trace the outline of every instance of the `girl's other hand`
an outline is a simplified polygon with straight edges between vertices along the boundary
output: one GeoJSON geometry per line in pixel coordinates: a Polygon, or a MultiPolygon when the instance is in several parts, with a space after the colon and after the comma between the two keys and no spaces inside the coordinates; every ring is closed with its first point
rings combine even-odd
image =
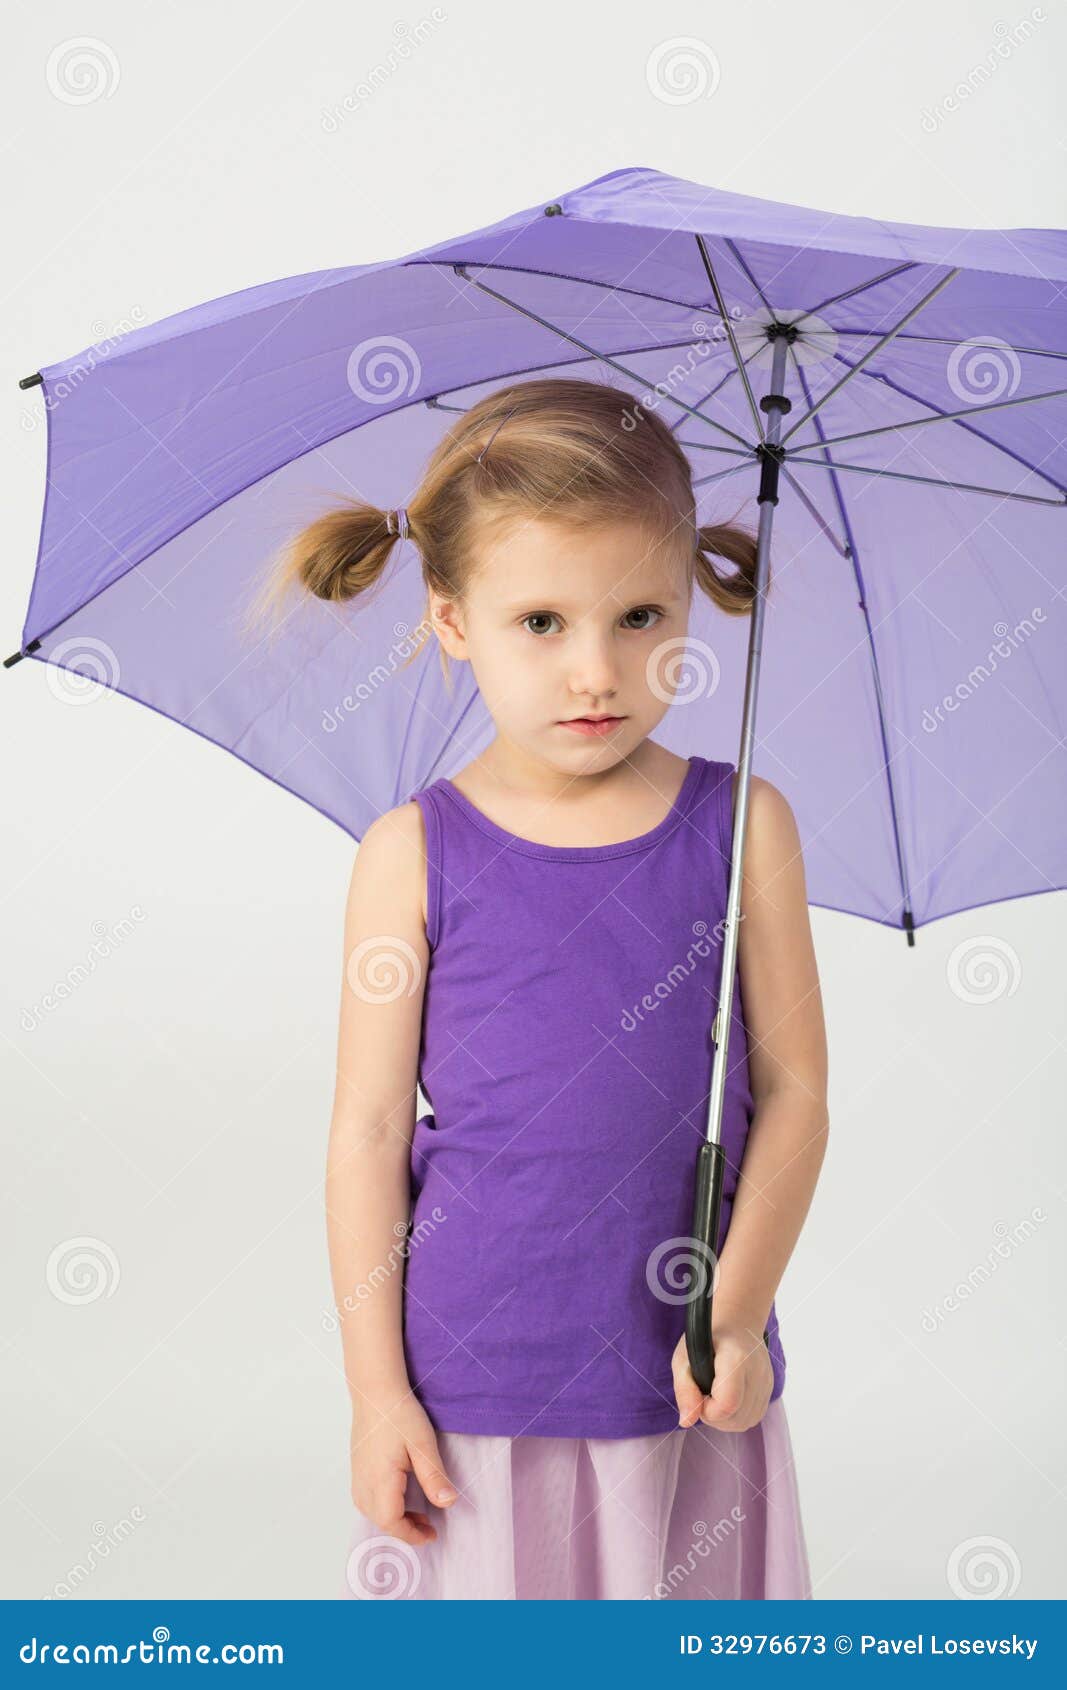
{"type": "Polygon", "coordinates": [[[369,1409],[353,1415],[350,1445],[351,1461],[351,1495],[356,1508],[384,1533],[416,1546],[436,1539],[437,1532],[424,1511],[404,1510],[407,1475],[412,1471],[430,1502],[445,1508],[455,1501],[457,1493],[442,1468],[434,1426],[417,1400],[410,1397],[384,1411],[369,1409]]]}
{"type": "Polygon", "coordinates": [[[761,1332],[740,1323],[715,1321],[713,1316],[714,1374],[710,1396],[705,1396],[696,1383],[689,1366],[685,1335],[679,1340],[672,1363],[675,1392],[681,1426],[687,1428],[698,1420],[724,1431],[740,1432],[758,1424],[766,1412],[773,1388],[773,1370],[768,1351],[761,1332]]]}

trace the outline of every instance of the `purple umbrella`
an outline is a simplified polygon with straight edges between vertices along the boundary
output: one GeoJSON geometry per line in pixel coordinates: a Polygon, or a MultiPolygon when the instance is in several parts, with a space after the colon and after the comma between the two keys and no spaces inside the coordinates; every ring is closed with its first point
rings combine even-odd
{"type": "MultiPolygon", "coordinates": [[[[700,522],[720,520],[757,501],[763,586],[774,518],[774,573],[745,630],[697,595],[660,741],[678,753],[729,756],[740,730],[739,783],[720,1001],[731,1001],[751,756],[791,800],[802,836],[810,901],[906,931],[957,911],[1065,885],[1062,605],[1067,464],[1067,235],[1058,231],[936,229],[847,217],[750,199],[635,167],[613,172],[554,201],[393,262],[306,274],[232,294],[44,368],[21,385],[40,385],[48,416],[48,482],[37,563],[20,652],[137,698],[239,756],[360,838],[373,818],[470,760],[494,732],[466,665],[450,691],[430,651],[410,663],[425,608],[417,557],[404,545],[381,589],[352,612],[312,600],[290,615],[276,641],[248,635],[243,615],[268,563],[293,531],[345,494],[401,507],[451,416],[503,382],[554,374],[610,380],[668,419],[693,462],[700,522]],[[753,730],[764,653],[759,744],[753,730]]],[[[718,1137],[726,1064],[725,1036],[716,1045],[694,1234],[715,1238],[718,1137]]]]}

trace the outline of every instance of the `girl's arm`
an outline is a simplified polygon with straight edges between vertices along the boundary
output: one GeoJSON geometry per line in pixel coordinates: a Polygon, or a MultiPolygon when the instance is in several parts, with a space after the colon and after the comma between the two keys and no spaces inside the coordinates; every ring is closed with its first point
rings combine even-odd
{"type": "Polygon", "coordinates": [[[423,821],[418,806],[413,802],[381,816],[367,831],[357,851],[346,908],[336,1086],[327,1153],[326,1200],[330,1265],[353,1417],[352,1450],[353,1501],[384,1530],[417,1544],[437,1535],[424,1516],[404,1512],[405,1470],[413,1469],[428,1497],[437,1501],[448,1480],[441,1469],[432,1425],[410,1391],[402,1338],[402,1304],[406,1235],[410,1209],[410,1145],[416,1117],[416,1086],[428,949],[423,908],[425,873],[423,821]]]}
{"type": "MultiPolygon", "coordinates": [[[[697,1418],[732,1431],[758,1422],[766,1408],[772,1384],[770,1364],[762,1338],[773,1299],[808,1211],[826,1149],[828,1130],[826,1037],[799,837],[791,807],[776,787],[752,776],[743,870],[738,955],[744,1016],[749,1036],[749,1068],[754,1107],[727,1236],[721,1253],[712,1309],[716,1369],[711,1398],[703,1399],[685,1366],[679,1400],[684,1425],[697,1418]]],[[[744,1057],[731,1043],[727,1058],[731,1064],[744,1057]]]]}

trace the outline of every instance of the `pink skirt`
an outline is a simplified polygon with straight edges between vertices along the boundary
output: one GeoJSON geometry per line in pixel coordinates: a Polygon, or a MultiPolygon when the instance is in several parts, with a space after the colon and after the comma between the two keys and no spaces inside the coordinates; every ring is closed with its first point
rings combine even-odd
{"type": "Polygon", "coordinates": [[[525,1436],[514,1438],[442,1431],[437,1436],[443,1467],[459,1496],[446,1510],[429,1503],[413,1473],[407,1477],[406,1508],[426,1511],[439,1536],[417,1548],[381,1531],[357,1510],[341,1597],[365,1599],[810,1599],[810,1576],[784,1399],[772,1401],[759,1425],[731,1434],[702,1424],[661,1434],[619,1439],[525,1436]]]}

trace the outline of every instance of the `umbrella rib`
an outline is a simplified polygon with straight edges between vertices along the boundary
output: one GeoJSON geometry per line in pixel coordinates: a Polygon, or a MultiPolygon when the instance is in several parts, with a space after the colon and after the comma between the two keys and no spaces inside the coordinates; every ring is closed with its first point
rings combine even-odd
{"type": "MultiPolygon", "coordinates": [[[[831,485],[846,537],[846,548],[859,594],[859,604],[864,617],[873,680],[889,805],[903,901],[902,921],[910,943],[914,942],[914,912],[899,820],[886,727],[886,714],[876,647],[859,555],[843,492],[836,477],[836,464],[827,457],[823,466],[831,470],[831,485]]],[[[793,347],[790,345],[799,384],[810,407],[811,391],[793,347]]],[[[821,436],[822,430],[821,422],[817,420],[815,426],[821,436]]]]}
{"type": "Polygon", "coordinates": [[[976,484],[962,483],[942,478],[928,477],[871,466],[843,463],[838,460],[824,460],[800,457],[792,453],[787,455],[789,463],[834,470],[841,470],[894,479],[948,489],[986,494],[994,497],[1062,508],[1067,505],[1067,497],[1055,499],[976,484]]]}
{"type": "Polygon", "coordinates": [[[808,411],[802,416],[785,432],[780,443],[782,446],[802,427],[832,398],[866,366],[900,331],[911,320],[960,273],[959,267],[954,267],[945,275],[894,325],[881,336],[872,348],[863,354],[857,363],[849,368],[844,376],[813,403],[809,405],[808,411]]]}
{"type": "Polygon", "coordinates": [[[833,296],[828,297],[812,308],[808,314],[818,315],[831,306],[853,297],[870,289],[885,281],[916,267],[916,261],[907,261],[893,267],[866,281],[833,296]]]}
{"type": "Polygon", "coordinates": [[[752,461],[756,458],[754,449],[743,452],[739,448],[722,446],[702,441],[698,442],[679,439],[678,444],[691,449],[731,455],[752,461]]]}
{"type": "Polygon", "coordinates": [[[727,236],[723,242],[730,250],[739,266],[744,272],[752,286],[759,296],[764,306],[773,313],[775,309],[771,304],[756,277],[752,268],[742,254],[738,245],[727,236]]]}
{"type": "MultiPolygon", "coordinates": [[[[685,348],[707,344],[700,336],[695,341],[692,336],[680,341],[662,342],[627,349],[625,356],[633,356],[685,348]]],[[[547,361],[506,371],[506,379],[511,380],[522,375],[537,373],[560,366],[561,358],[553,358],[547,361]]],[[[458,414],[464,414],[471,407],[447,404],[437,395],[427,395],[408,402],[412,404],[422,403],[458,414]]],[[[441,393],[458,393],[483,385],[496,378],[490,377],[479,377],[456,388],[441,389],[441,393]]],[[[580,366],[589,360],[576,358],[563,361],[566,367],[580,366]]],[[[647,390],[650,379],[635,371],[634,378],[647,390]]],[[[734,376],[735,372],[731,368],[718,387],[734,376]]],[[[718,392],[717,388],[700,402],[705,403],[718,392]]],[[[684,416],[671,426],[682,426],[684,416]]],[[[595,361],[603,355],[594,352],[592,356],[595,361]]],[[[405,407],[397,406],[391,414],[395,414],[405,407]]],[[[376,420],[369,417],[366,421],[376,420]]],[[[356,426],[363,427],[365,422],[356,426]]]]}
{"type": "MultiPolygon", "coordinates": [[[[891,424],[823,439],[812,441],[800,441],[796,449],[805,450],[815,447],[835,446],[848,441],[870,438],[874,436],[950,420],[958,420],[987,412],[1036,402],[1040,400],[1064,397],[1067,393],[1067,388],[1031,395],[1011,398],[968,407],[953,413],[938,411],[936,415],[911,418],[891,424]]],[[[989,441],[996,447],[997,442],[989,441]]]]}
{"type": "MultiPolygon", "coordinates": [[[[738,373],[736,368],[731,368],[714,387],[698,401],[697,409],[711,402],[731,379],[735,379],[738,373]]],[[[685,419],[683,415],[675,419],[669,426],[672,432],[684,425],[685,419]]],[[[748,365],[764,348],[758,345],[744,362],[748,365]]],[[[692,442],[688,444],[697,444],[692,442]]]]}
{"type": "MultiPolygon", "coordinates": [[[[1053,476],[1018,453],[1013,449],[985,434],[966,420],[975,407],[954,419],[959,427],[1020,465],[1042,478],[1061,493],[1067,493],[1067,488],[1053,476]]],[[[897,393],[942,415],[939,408],[930,400],[904,387],[887,374],[868,370],[863,372],[866,379],[880,381],[897,393]]],[[[833,356],[848,367],[848,361],[836,351],[833,356]]]]}
{"type": "Polygon", "coordinates": [[[745,363],[741,355],[732,324],[703,236],[697,234],[695,238],[733,354],[737,371],[741,378],[758,439],[762,441],[765,437],[762,420],[751,385],[745,363]]]}
{"type": "MultiPolygon", "coordinates": [[[[860,294],[878,285],[882,282],[916,267],[916,261],[906,261],[835,295],[827,297],[815,306],[805,311],[806,316],[818,315],[830,306],[860,294]]],[[[757,280],[752,268],[743,257],[739,248],[733,240],[727,237],[724,242],[730,249],[768,310],[775,311],[764,290],[757,280]]]]}
{"type": "Polygon", "coordinates": [[[478,262],[480,271],[501,271],[507,274],[534,276],[599,289],[608,294],[623,294],[672,306],[685,311],[702,311],[714,314],[706,301],[690,301],[648,290],[627,286],[623,283],[608,283],[595,278],[544,268],[532,269],[528,266],[495,263],[489,260],[463,261],[437,259],[412,260],[401,267],[457,268],[459,262],[478,262]]]}
{"type": "MultiPolygon", "coordinates": [[[[1023,458],[1009,447],[998,442],[972,426],[965,420],[976,410],[992,408],[991,406],[971,407],[966,411],[952,414],[952,420],[956,420],[963,429],[1038,475],[1062,493],[1067,491],[1055,478],[1023,458]]],[[[885,374],[868,370],[863,372],[867,378],[880,380],[902,395],[937,412],[938,416],[934,418],[916,420],[947,420],[949,414],[943,413],[930,401],[905,389],[885,374]]],[[[883,273],[862,286],[821,302],[811,314],[819,313],[828,306],[915,266],[910,261],[883,273]]],[[[738,246],[727,238],[726,243],[766,307],[773,312],[775,308],[770,303],[752,268],[745,259],[738,246]]],[[[954,345],[960,344],[946,339],[901,333],[900,339],[954,345]]],[[[800,443],[800,450],[809,446],[837,444],[844,440],[861,436],[839,436],[832,439],[816,442],[800,443]]],[[[1025,352],[1067,359],[1067,354],[1053,353],[1038,354],[1035,349],[1011,348],[1018,355],[1025,352]]],[[[834,328],[835,335],[852,334],[869,336],[872,331],[866,331],[834,328]]],[[[833,355],[849,369],[855,368],[837,352],[833,355]]],[[[812,402],[807,383],[803,383],[808,405],[812,402]]],[[[799,375],[800,365],[794,354],[794,359],[799,375]]],[[[883,430],[871,430],[864,433],[877,433],[883,430]]],[[[821,437],[821,427],[818,431],[821,437]]]]}
{"type": "Polygon", "coordinates": [[[848,547],[840,541],[798,480],[790,472],[787,465],[783,463],[782,472],[807,510],[839,555],[846,558],[849,556],[848,547]]]}
{"type": "MultiPolygon", "coordinates": [[[[534,311],[492,288],[469,274],[464,264],[455,264],[453,268],[457,274],[494,298],[592,356],[647,388],[649,384],[639,373],[631,370],[607,354],[590,345],[534,311]]],[[[733,439],[742,447],[747,448],[749,443],[733,430],[704,415],[670,392],[661,395],[696,419],[733,439]]]]}
{"type": "MultiPolygon", "coordinates": [[[[1061,360],[1067,359],[1067,353],[1050,349],[1023,347],[1012,347],[1013,352],[1021,356],[1038,356],[1061,360]]],[[[955,346],[962,344],[948,337],[940,337],[921,335],[902,334],[899,338],[911,342],[955,346]]],[[[834,327],[834,333],[840,336],[869,337],[873,330],[856,328],[834,327]]]]}
{"type": "MultiPolygon", "coordinates": [[[[736,472],[745,465],[741,463],[737,463],[725,469],[707,476],[692,479],[693,487],[701,486],[718,481],[736,472]]],[[[750,457],[749,462],[756,461],[750,457]]]]}

